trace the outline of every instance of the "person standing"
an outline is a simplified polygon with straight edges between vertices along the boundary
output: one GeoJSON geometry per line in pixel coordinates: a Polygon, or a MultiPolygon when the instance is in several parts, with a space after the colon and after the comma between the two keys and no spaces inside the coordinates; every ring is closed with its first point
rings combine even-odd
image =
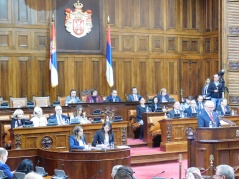
{"type": "Polygon", "coordinates": [[[210,99],[210,93],[208,93],[208,87],[210,83],[211,79],[208,77],[205,82],[205,84],[202,89],[202,93],[203,99],[208,100],[210,99]]]}
{"type": "Polygon", "coordinates": [[[214,77],[214,81],[209,83],[208,89],[208,93],[210,93],[211,101],[213,101],[215,105],[215,107],[216,109],[219,104],[220,106],[220,100],[222,97],[223,86],[222,85],[219,81],[219,77],[218,74],[215,74],[214,77]]]}

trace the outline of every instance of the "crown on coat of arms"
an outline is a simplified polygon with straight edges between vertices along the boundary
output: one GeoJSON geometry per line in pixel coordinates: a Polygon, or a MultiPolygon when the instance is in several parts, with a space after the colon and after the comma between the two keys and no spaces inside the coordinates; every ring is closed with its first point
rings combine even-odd
{"type": "Polygon", "coordinates": [[[79,0],[75,3],[74,2],[74,7],[77,9],[82,9],[83,8],[83,4],[79,2],[79,0]]]}

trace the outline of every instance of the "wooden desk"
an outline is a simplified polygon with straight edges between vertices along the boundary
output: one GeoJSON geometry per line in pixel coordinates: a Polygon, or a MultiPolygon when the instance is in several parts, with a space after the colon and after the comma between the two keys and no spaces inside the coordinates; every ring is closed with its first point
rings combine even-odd
{"type": "MultiPolygon", "coordinates": [[[[47,150],[52,151],[69,151],[69,143],[68,136],[72,134],[72,130],[74,129],[75,125],[66,125],[64,126],[51,126],[43,127],[21,128],[17,128],[11,129],[11,145],[12,149],[22,149],[35,148],[47,150]]],[[[115,142],[119,145],[127,145],[127,126],[128,122],[124,121],[122,122],[116,122],[112,123],[112,126],[115,138],[115,142]]],[[[83,127],[87,142],[91,143],[95,134],[98,130],[102,129],[102,123],[95,124],[82,124],[81,126],[83,127]]]]}
{"type": "Polygon", "coordinates": [[[64,170],[66,174],[71,179],[76,179],[81,178],[88,179],[95,175],[99,170],[102,170],[102,173],[96,176],[95,179],[107,179],[111,178],[111,172],[114,165],[126,165],[130,166],[130,149],[124,149],[101,151],[89,151],[67,152],[57,152],[49,151],[38,149],[28,149],[24,150],[10,150],[9,152],[8,159],[6,163],[9,165],[12,170],[16,168],[21,161],[26,158],[32,160],[35,167],[38,160],[40,161],[39,166],[44,167],[46,172],[50,175],[54,175],[54,169],[58,168],[64,170]],[[59,168],[63,163],[64,165],[63,167],[59,168]]]}
{"type": "Polygon", "coordinates": [[[143,113],[142,115],[144,124],[143,135],[143,141],[146,142],[148,147],[152,147],[153,145],[152,136],[149,135],[149,126],[148,117],[155,116],[162,116],[165,114],[162,112],[146,112],[148,113],[143,113]]]}
{"type": "MultiPolygon", "coordinates": [[[[101,109],[102,111],[106,111],[106,109],[113,111],[114,115],[121,115],[124,121],[128,121],[128,111],[134,109],[136,109],[136,106],[140,103],[136,102],[124,102],[110,103],[106,102],[108,103],[85,103],[71,104],[68,106],[62,106],[63,110],[63,113],[70,113],[74,112],[76,105],[82,105],[88,116],[90,117],[95,109],[101,109]]],[[[17,108],[0,108],[0,116],[6,115],[11,116],[17,108]]],[[[46,107],[42,107],[44,114],[54,114],[55,110],[54,111],[54,106],[48,106],[46,107]]],[[[3,134],[4,130],[3,125],[12,123],[11,122],[11,120],[7,119],[8,120],[4,119],[2,121],[0,118],[0,133],[3,134]]],[[[24,112],[24,114],[33,114],[33,107],[23,107],[19,109],[22,109],[24,112]]],[[[169,107],[173,105],[173,103],[163,103],[162,106],[164,106],[169,107]]],[[[4,142],[2,137],[0,137],[0,144],[2,144],[2,147],[4,142]]]]}
{"type": "MultiPolygon", "coordinates": [[[[210,160],[209,158],[212,154],[214,158],[213,162],[214,166],[222,164],[227,164],[233,167],[239,166],[239,159],[238,161],[239,151],[239,125],[234,127],[230,127],[208,128],[196,128],[196,138],[195,136],[188,139],[188,167],[197,167],[202,170],[208,169],[210,166],[210,160]]],[[[204,175],[212,175],[215,171],[208,170],[204,175]]],[[[238,174],[239,172],[237,169],[236,173],[238,174]]]]}
{"type": "Polygon", "coordinates": [[[196,131],[196,127],[198,126],[198,122],[196,118],[182,118],[178,119],[165,119],[160,121],[161,134],[161,138],[160,149],[163,151],[169,152],[172,151],[186,151],[187,149],[187,135],[195,131],[196,131]]]}

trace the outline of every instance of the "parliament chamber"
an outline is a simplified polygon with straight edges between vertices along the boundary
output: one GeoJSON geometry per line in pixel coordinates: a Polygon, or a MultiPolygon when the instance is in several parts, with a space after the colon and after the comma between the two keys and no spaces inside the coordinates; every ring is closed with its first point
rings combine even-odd
{"type": "MultiPolygon", "coordinates": [[[[81,103],[88,118],[94,119],[93,111],[99,109],[103,112],[100,116],[104,121],[108,117],[122,116],[123,122],[113,122],[113,127],[118,145],[128,145],[128,139],[134,141],[138,136],[140,126],[135,122],[137,102],[127,102],[127,97],[131,92],[133,86],[137,87],[138,93],[147,99],[159,94],[162,88],[166,88],[169,94],[179,101],[188,96],[196,97],[202,93],[205,80],[224,69],[225,86],[229,89],[223,93],[231,108],[238,112],[239,102],[239,89],[238,85],[239,65],[239,30],[238,16],[239,8],[239,0],[220,1],[216,0],[105,0],[98,1],[87,0],[21,0],[17,1],[9,0],[1,0],[0,5],[0,130],[1,135],[0,146],[10,148],[8,163],[13,170],[22,158],[31,158],[35,164],[40,160],[43,166],[49,168],[49,173],[53,175],[53,169],[59,167],[64,160],[66,169],[74,179],[75,175],[69,164],[73,158],[75,167],[82,168],[79,155],[84,155],[82,151],[69,153],[68,138],[75,125],[10,129],[11,118],[15,109],[23,109],[25,119],[30,119],[33,114],[33,106],[42,106],[45,118],[55,113],[53,104],[61,104],[64,114],[68,116],[72,115],[77,104],[73,103],[64,107],[64,101],[74,88],[81,100],[85,101],[86,97],[85,91],[97,90],[99,95],[104,99],[111,94],[112,90],[116,89],[123,102],[81,103]],[[79,11],[88,13],[88,25],[83,37],[71,35],[75,31],[69,32],[71,16],[66,13],[79,11]],[[51,71],[49,67],[51,48],[52,22],[55,21],[58,85],[51,85],[51,71]],[[109,85],[106,76],[106,41],[109,33],[108,26],[110,26],[113,74],[114,85],[109,85]],[[62,158],[62,153],[66,154],[66,158],[62,158]],[[82,3],[83,7],[75,5],[82,3]]],[[[217,141],[211,141],[223,132],[230,131],[230,125],[235,134],[238,123],[238,115],[225,117],[221,133],[216,130],[209,131],[197,128],[197,118],[173,119],[165,119],[165,113],[159,112],[149,112],[143,114],[144,128],[144,137],[141,146],[151,149],[157,149],[165,153],[150,156],[142,154],[137,156],[130,155],[129,150],[109,151],[109,156],[99,157],[97,151],[94,156],[97,167],[91,172],[83,172],[85,178],[89,178],[98,172],[99,166],[105,166],[102,177],[109,177],[110,169],[114,164],[137,165],[143,165],[177,160],[176,155],[182,154],[184,159],[188,159],[188,167],[195,165],[202,170],[207,169],[208,165],[210,152],[204,150],[210,144],[218,148],[214,155],[216,164],[220,164],[223,159],[229,156],[230,160],[224,161],[234,167],[238,164],[233,158],[237,158],[237,146],[225,147],[230,139],[217,138],[217,141]],[[197,135],[205,132],[211,135],[212,139],[199,139],[197,135]],[[118,156],[119,161],[113,161],[113,155],[118,156]],[[203,157],[205,164],[197,156],[203,157]],[[197,151],[196,155],[191,151],[197,151]]],[[[101,128],[101,124],[84,124],[83,127],[88,141],[92,141],[95,131],[101,128]]],[[[173,106],[173,102],[164,104],[170,110],[173,106]]],[[[86,163],[87,170],[91,167],[86,163]]],[[[233,137],[231,141],[238,142],[233,137]]],[[[90,152],[85,153],[90,156],[90,152]]]]}

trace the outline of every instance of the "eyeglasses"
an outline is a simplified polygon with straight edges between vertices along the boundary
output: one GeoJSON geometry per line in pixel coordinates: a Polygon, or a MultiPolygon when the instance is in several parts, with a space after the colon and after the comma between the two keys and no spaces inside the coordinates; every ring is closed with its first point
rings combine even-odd
{"type": "Polygon", "coordinates": [[[222,175],[213,175],[212,177],[215,178],[224,176],[222,175]]]}

